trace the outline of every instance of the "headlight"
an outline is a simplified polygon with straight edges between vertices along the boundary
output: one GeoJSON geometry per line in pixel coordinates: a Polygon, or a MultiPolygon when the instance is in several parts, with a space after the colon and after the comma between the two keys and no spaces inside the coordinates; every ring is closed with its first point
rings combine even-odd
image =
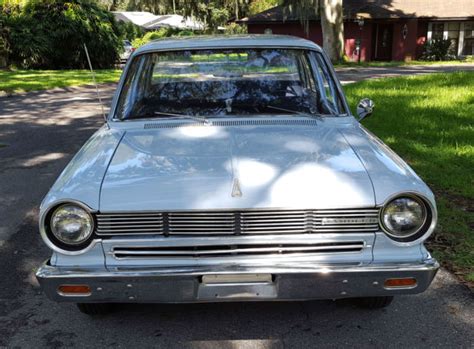
{"type": "Polygon", "coordinates": [[[402,196],[395,199],[386,204],[381,213],[381,222],[385,232],[394,239],[400,241],[408,241],[416,239],[418,236],[420,231],[425,230],[424,227],[428,217],[428,210],[426,204],[419,198],[407,196],[402,196]]]}
{"type": "Polygon", "coordinates": [[[93,233],[94,223],[92,216],[86,210],[79,206],[72,204],[65,204],[58,207],[52,214],[50,220],[50,226],[52,234],[61,242],[70,245],[78,245],[85,242],[93,233]]]}

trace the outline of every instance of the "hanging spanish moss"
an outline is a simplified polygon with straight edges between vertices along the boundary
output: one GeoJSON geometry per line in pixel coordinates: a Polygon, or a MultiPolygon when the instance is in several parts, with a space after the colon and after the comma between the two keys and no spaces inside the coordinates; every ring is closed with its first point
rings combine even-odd
{"type": "Polygon", "coordinates": [[[289,15],[290,15],[299,19],[304,28],[306,35],[310,34],[309,33],[309,23],[310,19],[315,17],[319,15],[320,0],[283,0],[283,13],[285,21],[289,15]]]}

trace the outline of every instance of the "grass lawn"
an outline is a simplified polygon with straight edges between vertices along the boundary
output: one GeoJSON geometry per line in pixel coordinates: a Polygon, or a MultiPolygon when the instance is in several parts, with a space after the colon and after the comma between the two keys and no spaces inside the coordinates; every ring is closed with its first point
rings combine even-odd
{"type": "MultiPolygon", "coordinates": [[[[90,71],[86,70],[0,70],[0,91],[10,93],[49,89],[57,87],[78,86],[76,85],[92,84],[92,80],[90,71]]],[[[96,70],[96,79],[98,83],[108,83],[117,82],[120,77],[122,70],[96,70]]]]}
{"type": "Polygon", "coordinates": [[[420,61],[416,60],[408,62],[400,61],[383,61],[377,62],[379,61],[363,62],[359,63],[355,62],[348,62],[335,64],[335,68],[353,67],[351,68],[364,67],[394,67],[416,65],[456,65],[470,63],[474,63],[474,59],[468,59],[464,60],[439,61],[420,61]]]}
{"type": "Polygon", "coordinates": [[[351,106],[355,106],[358,100],[363,97],[369,97],[374,100],[376,107],[374,115],[362,123],[377,135],[408,162],[428,184],[436,194],[439,212],[439,223],[436,232],[430,239],[428,245],[440,261],[464,279],[474,285],[474,72],[459,72],[410,77],[402,77],[359,82],[344,87],[351,106]]]}

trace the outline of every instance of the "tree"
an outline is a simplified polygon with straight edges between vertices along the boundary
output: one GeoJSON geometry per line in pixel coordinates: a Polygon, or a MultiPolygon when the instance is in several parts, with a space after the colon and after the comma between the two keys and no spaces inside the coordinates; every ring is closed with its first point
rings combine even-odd
{"type": "Polygon", "coordinates": [[[197,18],[199,20],[204,23],[207,32],[214,33],[218,31],[220,27],[224,27],[232,19],[238,19],[247,14],[248,4],[246,0],[184,0],[183,15],[197,18]]]}
{"type": "Polygon", "coordinates": [[[87,68],[87,61],[85,56],[83,44],[86,43],[91,54],[92,65],[96,68],[105,68],[112,67],[118,59],[122,43],[120,39],[120,31],[112,14],[101,7],[95,1],[87,0],[30,0],[23,5],[18,7],[0,9],[4,15],[6,27],[8,28],[9,60],[17,66],[28,68],[60,69],[67,68],[87,68]]]}
{"type": "Polygon", "coordinates": [[[329,56],[332,61],[335,62],[342,60],[344,53],[344,37],[342,0],[285,0],[286,9],[289,13],[296,14],[305,26],[305,30],[308,31],[309,27],[309,20],[312,15],[319,15],[321,24],[323,40],[323,48],[329,56]]]}
{"type": "Polygon", "coordinates": [[[248,13],[251,16],[269,9],[274,7],[280,4],[280,0],[254,0],[250,3],[248,13]]]}
{"type": "MultiPolygon", "coordinates": [[[[248,13],[253,14],[263,11],[281,2],[288,14],[296,15],[301,21],[308,32],[310,18],[316,16],[320,17],[323,39],[323,47],[333,62],[342,60],[344,53],[343,14],[342,0],[254,0],[248,5],[247,0],[181,0],[183,7],[183,15],[188,16],[193,16],[204,22],[209,32],[215,32],[219,26],[224,26],[233,14],[235,19],[244,16],[248,13]]],[[[168,0],[129,0],[132,1],[162,1],[166,2],[168,0]]]]}

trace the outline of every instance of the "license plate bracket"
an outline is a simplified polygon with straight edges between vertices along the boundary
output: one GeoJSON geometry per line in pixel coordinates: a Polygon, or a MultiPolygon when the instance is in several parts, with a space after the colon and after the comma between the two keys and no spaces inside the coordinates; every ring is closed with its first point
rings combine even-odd
{"type": "Polygon", "coordinates": [[[228,300],[251,299],[272,299],[277,297],[277,288],[275,283],[271,274],[213,274],[211,275],[204,275],[201,279],[198,289],[198,299],[203,300],[228,300]]]}

